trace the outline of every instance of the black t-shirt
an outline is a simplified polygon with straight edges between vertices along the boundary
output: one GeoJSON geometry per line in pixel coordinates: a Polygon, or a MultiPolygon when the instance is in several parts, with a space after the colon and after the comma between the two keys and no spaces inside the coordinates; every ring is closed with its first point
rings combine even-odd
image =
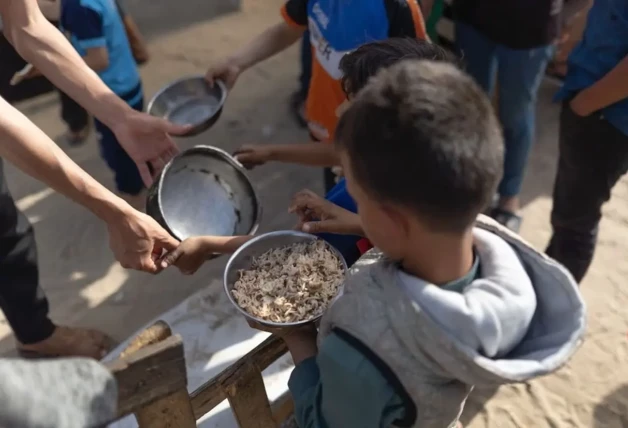
{"type": "Polygon", "coordinates": [[[563,0],[453,0],[453,10],[455,19],[472,26],[493,41],[513,49],[531,49],[552,44],[558,36],[560,29],[560,19],[563,6],[563,0]]]}

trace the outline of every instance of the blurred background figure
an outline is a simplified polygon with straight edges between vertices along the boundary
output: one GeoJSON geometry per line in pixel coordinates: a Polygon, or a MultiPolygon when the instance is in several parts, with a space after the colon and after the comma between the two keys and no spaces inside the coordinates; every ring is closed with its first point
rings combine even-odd
{"type": "Polygon", "coordinates": [[[520,229],[522,219],[518,213],[520,206],[519,197],[529,154],[535,135],[535,114],[537,93],[548,64],[554,55],[555,43],[559,39],[561,26],[572,24],[572,20],[586,5],[587,0],[564,0],[552,0],[531,3],[524,0],[513,0],[506,2],[499,0],[453,0],[456,46],[461,52],[468,71],[489,95],[493,94],[496,84],[499,88],[497,108],[504,134],[506,147],[503,176],[498,189],[498,200],[489,213],[495,220],[516,232],[520,229]]]}
{"type": "MultiPolygon", "coordinates": [[[[71,146],[78,146],[84,143],[89,134],[92,121],[87,112],[77,103],[70,97],[59,90],[61,109],[61,117],[68,129],[65,136],[66,142],[71,146]]],[[[116,0],[116,6],[122,20],[129,44],[135,60],[138,65],[146,63],[150,58],[146,44],[142,35],[133,18],[123,9],[118,0],[116,0]]],[[[45,17],[52,22],[55,26],[59,25],[62,0],[38,0],[40,8],[45,17]]],[[[34,68],[22,75],[17,74],[12,80],[12,85],[17,85],[23,81],[35,77],[42,75],[34,68]]]]}

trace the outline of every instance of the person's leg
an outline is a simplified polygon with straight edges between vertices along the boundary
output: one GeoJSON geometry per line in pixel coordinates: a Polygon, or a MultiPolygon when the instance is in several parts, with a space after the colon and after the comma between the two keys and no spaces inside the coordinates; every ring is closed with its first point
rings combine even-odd
{"type": "Polygon", "coordinates": [[[7,186],[3,171],[3,164],[0,159],[0,307],[4,313],[17,339],[22,343],[27,344],[39,342],[51,336],[55,328],[52,322],[48,317],[49,308],[47,299],[43,291],[39,286],[39,274],[37,260],[37,250],[33,228],[24,214],[18,210],[7,186]]]}
{"type": "Polygon", "coordinates": [[[70,97],[61,91],[59,91],[61,106],[61,116],[68,128],[68,132],[67,136],[68,142],[72,145],[79,145],[84,142],[89,134],[90,117],[86,110],[70,97]]]}
{"type": "Polygon", "coordinates": [[[574,115],[567,103],[563,103],[560,120],[560,139],[558,167],[554,188],[551,219],[553,234],[546,252],[551,257],[564,265],[572,274],[578,283],[583,279],[592,261],[596,245],[599,223],[602,216],[602,205],[610,199],[612,189],[617,182],[628,170],[628,137],[606,121],[598,113],[584,118],[574,115]]]}
{"type": "Polygon", "coordinates": [[[500,199],[497,207],[504,220],[518,219],[514,222],[504,221],[507,226],[517,230],[521,219],[515,215],[519,208],[519,200],[518,196],[521,190],[526,165],[535,135],[535,116],[537,93],[544,74],[545,69],[553,51],[551,46],[527,50],[514,50],[499,45],[497,52],[498,61],[499,105],[499,117],[504,131],[505,149],[504,173],[498,189],[500,199]]]}
{"type": "MultiPolygon", "coordinates": [[[[134,162],[120,145],[115,135],[112,131],[99,121],[95,119],[95,125],[102,155],[107,164],[113,172],[116,188],[120,195],[130,203],[135,208],[139,210],[144,210],[145,199],[143,192],[145,188],[139,172],[134,162]]],[[[143,108],[143,100],[131,106],[141,112],[143,108]]]]}
{"type": "Polygon", "coordinates": [[[306,127],[307,123],[305,107],[310,84],[312,68],[312,51],[310,41],[310,36],[309,31],[306,31],[302,37],[300,52],[300,64],[299,89],[291,96],[291,106],[295,119],[301,127],[306,127]]]}
{"type": "Polygon", "coordinates": [[[39,284],[36,243],[33,229],[24,214],[18,210],[5,182],[2,160],[0,158],[0,307],[5,315],[16,337],[20,354],[26,357],[78,356],[100,358],[110,349],[112,342],[107,336],[97,331],[55,326],[49,318],[49,305],[44,293],[39,284]]]}
{"type": "Polygon", "coordinates": [[[483,89],[491,96],[494,89],[497,66],[496,51],[497,45],[472,27],[463,23],[455,22],[455,43],[456,47],[459,51],[466,70],[483,89]]]}

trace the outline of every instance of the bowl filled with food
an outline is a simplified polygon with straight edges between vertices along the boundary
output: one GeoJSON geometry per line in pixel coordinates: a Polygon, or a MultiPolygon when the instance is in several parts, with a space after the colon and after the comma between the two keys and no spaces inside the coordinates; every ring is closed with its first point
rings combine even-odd
{"type": "Polygon", "coordinates": [[[225,269],[224,278],[224,287],[230,301],[248,319],[270,327],[291,327],[317,321],[338,296],[342,294],[347,265],[343,257],[334,247],[313,235],[296,231],[275,231],[255,237],[238,249],[230,258],[225,269]]]}
{"type": "Polygon", "coordinates": [[[192,76],[179,79],[167,85],[158,91],[149,102],[146,110],[148,114],[166,119],[173,123],[183,125],[191,125],[190,129],[184,136],[194,136],[210,128],[220,117],[228,92],[224,83],[218,80],[212,86],[201,76],[192,76]]]}

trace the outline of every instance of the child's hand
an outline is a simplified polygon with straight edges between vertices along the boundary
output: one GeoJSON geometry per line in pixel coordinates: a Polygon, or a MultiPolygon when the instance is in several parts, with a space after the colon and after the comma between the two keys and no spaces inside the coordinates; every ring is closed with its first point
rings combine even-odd
{"type": "Polygon", "coordinates": [[[293,198],[288,212],[299,215],[299,222],[298,229],[308,233],[328,233],[358,235],[363,235],[363,233],[359,216],[326,200],[308,189],[298,192],[293,198]]]}
{"type": "Polygon", "coordinates": [[[247,169],[251,169],[257,166],[262,165],[270,160],[271,155],[270,150],[262,145],[244,145],[236,150],[234,153],[234,157],[247,169]]]}
{"type": "Polygon", "coordinates": [[[232,88],[242,71],[242,69],[234,59],[230,59],[228,58],[214,65],[210,66],[206,73],[205,78],[212,87],[215,80],[219,79],[224,82],[228,89],[232,88]]]}
{"type": "Polygon", "coordinates": [[[162,259],[160,264],[163,269],[173,265],[177,267],[183,274],[188,275],[195,273],[208,258],[212,253],[208,248],[204,239],[204,237],[192,237],[185,240],[174,250],[166,254],[162,259]]]}
{"type": "Polygon", "coordinates": [[[196,272],[204,262],[208,260],[213,254],[218,254],[233,253],[242,245],[250,240],[253,236],[200,236],[189,238],[183,241],[176,249],[171,252],[166,254],[161,260],[160,267],[163,268],[174,265],[184,274],[188,275],[196,272]]]}
{"type": "Polygon", "coordinates": [[[316,356],[317,352],[317,336],[318,332],[314,323],[308,323],[302,326],[281,328],[273,327],[269,327],[247,319],[249,326],[254,329],[271,333],[282,339],[286,344],[292,356],[295,366],[306,359],[316,356]]]}

